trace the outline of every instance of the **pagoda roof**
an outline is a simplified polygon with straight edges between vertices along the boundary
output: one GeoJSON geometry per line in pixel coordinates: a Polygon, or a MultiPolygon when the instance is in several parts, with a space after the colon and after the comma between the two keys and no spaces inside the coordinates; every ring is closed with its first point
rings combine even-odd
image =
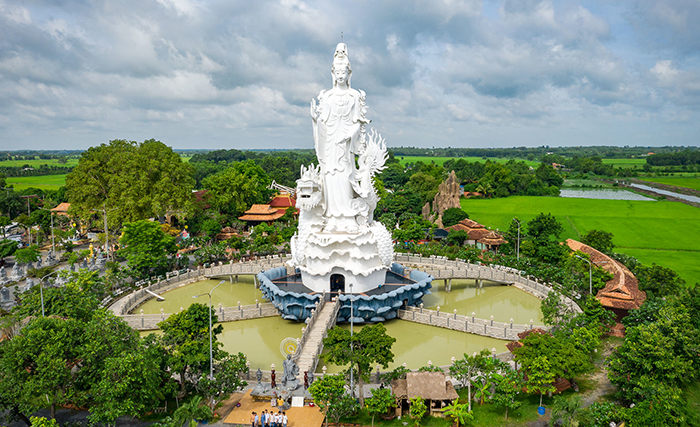
{"type": "Polygon", "coordinates": [[[269,205],[263,204],[253,204],[250,209],[246,211],[244,215],[238,218],[239,220],[246,221],[257,221],[262,222],[273,221],[278,219],[282,217],[285,213],[284,209],[275,208],[269,205]]]}
{"type": "Polygon", "coordinates": [[[295,207],[296,201],[291,195],[285,192],[278,195],[274,197],[271,201],[269,205],[275,208],[283,208],[285,209],[291,207],[295,207]]]}
{"type": "Polygon", "coordinates": [[[501,235],[493,231],[489,231],[485,236],[477,240],[479,242],[491,246],[497,246],[503,244],[507,242],[501,235]]]}

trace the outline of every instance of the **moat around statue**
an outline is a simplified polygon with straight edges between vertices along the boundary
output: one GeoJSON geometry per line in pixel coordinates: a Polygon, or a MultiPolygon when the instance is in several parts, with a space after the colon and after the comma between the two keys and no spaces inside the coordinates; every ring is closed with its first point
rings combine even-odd
{"type": "Polygon", "coordinates": [[[350,83],[352,72],[346,44],[340,43],[336,48],[331,70],[333,88],[319,92],[318,101],[312,100],[310,109],[315,149],[319,166],[301,166],[301,177],[297,182],[297,207],[300,211],[298,233],[291,239],[292,259],[289,264],[296,272],[289,276],[284,266],[258,274],[264,298],[272,301],[285,319],[302,321],[310,317],[318,301],[336,294],[341,304],[337,322],[381,322],[396,317],[398,308],[422,303],[422,296],[430,293],[432,277],[419,271],[411,271],[407,277],[401,265],[393,263],[393,245],[390,232],[379,222],[374,220],[373,215],[379,199],[373,184],[373,177],[386,166],[387,151],[384,139],[374,130],[367,132],[365,126],[371,121],[366,118],[365,92],[351,88],[350,83]]]}

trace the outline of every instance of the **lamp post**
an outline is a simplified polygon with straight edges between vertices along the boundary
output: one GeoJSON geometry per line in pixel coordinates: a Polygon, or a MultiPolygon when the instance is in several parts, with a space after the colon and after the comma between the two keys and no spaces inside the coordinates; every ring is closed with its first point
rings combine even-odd
{"type": "Polygon", "coordinates": [[[516,258],[519,262],[519,257],[520,239],[520,233],[521,225],[520,221],[516,218],[513,218],[513,220],[517,222],[518,226],[517,244],[516,247],[517,253],[516,258]]]}
{"type": "Polygon", "coordinates": [[[350,318],[350,336],[351,338],[350,343],[351,361],[350,368],[350,379],[351,397],[354,398],[354,379],[352,359],[353,353],[353,330],[354,322],[353,299],[353,285],[351,282],[349,285],[351,294],[350,303],[351,307],[350,318]]]}
{"type": "Polygon", "coordinates": [[[214,380],[213,371],[213,358],[212,335],[212,313],[211,315],[212,310],[211,297],[213,291],[219,286],[225,282],[225,280],[222,280],[213,288],[209,292],[193,296],[193,298],[197,298],[208,294],[209,300],[209,330],[210,352],[210,380],[214,380]]]}
{"type": "Polygon", "coordinates": [[[582,257],[574,254],[574,256],[589,263],[589,292],[592,296],[592,264],[589,260],[582,257]]]}
{"type": "Polygon", "coordinates": [[[41,301],[42,317],[45,317],[44,299],[43,296],[43,281],[48,277],[54,274],[58,273],[63,270],[56,270],[44,276],[40,279],[40,293],[41,301]]]}

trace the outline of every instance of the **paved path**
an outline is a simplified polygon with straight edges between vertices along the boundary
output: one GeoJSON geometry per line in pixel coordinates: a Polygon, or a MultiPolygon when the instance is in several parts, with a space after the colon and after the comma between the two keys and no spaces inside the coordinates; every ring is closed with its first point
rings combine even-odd
{"type": "Polygon", "coordinates": [[[323,348],[323,339],[326,335],[327,330],[335,324],[337,313],[336,306],[340,302],[334,301],[325,303],[317,319],[308,335],[308,338],[302,349],[302,353],[296,363],[299,367],[301,377],[305,371],[311,372],[315,369],[318,357],[323,348]]]}

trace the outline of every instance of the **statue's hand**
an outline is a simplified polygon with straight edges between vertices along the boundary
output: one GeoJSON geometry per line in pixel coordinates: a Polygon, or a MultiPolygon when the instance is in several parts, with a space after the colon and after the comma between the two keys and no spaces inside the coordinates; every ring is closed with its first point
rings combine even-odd
{"type": "Polygon", "coordinates": [[[319,115],[318,109],[317,106],[316,100],[315,98],[311,100],[310,105],[310,114],[313,120],[316,121],[319,115]]]}

